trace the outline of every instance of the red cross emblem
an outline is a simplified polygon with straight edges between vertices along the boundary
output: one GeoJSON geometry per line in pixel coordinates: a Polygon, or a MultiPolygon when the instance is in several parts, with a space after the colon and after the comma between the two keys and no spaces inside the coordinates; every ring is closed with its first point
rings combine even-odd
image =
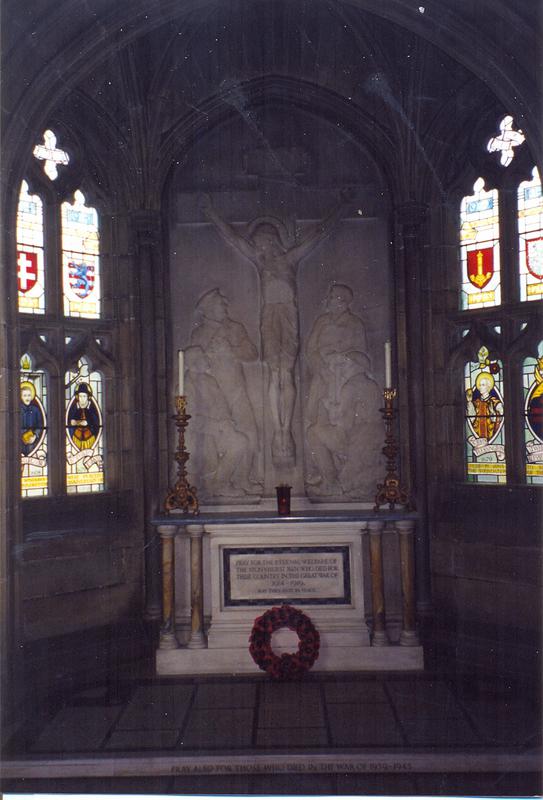
{"type": "Polygon", "coordinates": [[[38,253],[18,250],[17,254],[18,276],[18,287],[20,292],[25,293],[32,289],[37,282],[38,276],[38,253]]]}

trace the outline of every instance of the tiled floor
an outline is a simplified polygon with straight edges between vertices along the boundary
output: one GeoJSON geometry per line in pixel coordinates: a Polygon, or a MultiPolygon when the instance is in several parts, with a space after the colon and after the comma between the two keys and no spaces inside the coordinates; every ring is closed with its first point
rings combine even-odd
{"type": "MultiPolygon", "coordinates": [[[[504,773],[457,777],[452,786],[448,775],[381,774],[263,775],[232,775],[227,782],[219,776],[154,778],[153,791],[209,791],[225,789],[231,793],[355,793],[414,794],[428,791],[433,794],[466,792],[500,794],[500,786],[510,785],[515,795],[523,785],[537,795],[538,777],[507,775],[506,754],[532,751],[540,742],[540,714],[536,697],[516,693],[511,687],[472,682],[456,684],[447,679],[428,675],[366,674],[334,676],[312,672],[303,682],[273,683],[264,676],[230,678],[143,679],[122,684],[114,698],[104,686],[78,693],[30,720],[9,743],[4,759],[34,759],[40,757],[102,756],[236,754],[277,754],[385,752],[398,754],[404,761],[409,754],[464,751],[487,753],[504,752],[504,773]]],[[[32,790],[32,782],[11,781],[4,789],[32,790]]],[[[67,778],[46,787],[75,786],[67,778]]],[[[104,779],[89,784],[104,792],[104,779]]],[[[151,779],[138,779],[143,792],[151,779]]],[[[125,784],[118,780],[119,791],[125,784]]]]}

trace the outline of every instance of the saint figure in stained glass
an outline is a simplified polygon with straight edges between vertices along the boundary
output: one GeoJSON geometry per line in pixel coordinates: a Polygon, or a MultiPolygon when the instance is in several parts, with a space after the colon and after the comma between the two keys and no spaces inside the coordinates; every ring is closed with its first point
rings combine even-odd
{"type": "Polygon", "coordinates": [[[543,342],[540,342],[537,357],[529,356],[523,361],[523,382],[525,402],[525,422],[526,476],[528,483],[543,483],[543,342]]]}
{"type": "Polygon", "coordinates": [[[77,450],[92,450],[100,433],[100,417],[98,409],[92,396],[92,388],[87,384],[82,382],[77,387],[71,404],[68,410],[68,430],[71,441],[77,450]]]}
{"type": "Polygon", "coordinates": [[[474,388],[469,388],[466,392],[468,419],[476,436],[482,438],[491,443],[499,431],[503,421],[503,403],[496,390],[494,378],[490,372],[480,372],[476,379],[474,388]]]}
{"type": "Polygon", "coordinates": [[[465,437],[468,479],[477,482],[504,482],[506,473],[504,439],[504,405],[501,386],[501,365],[499,361],[490,359],[488,349],[483,346],[478,353],[476,362],[468,362],[465,372],[466,430],[465,437]]]}
{"type": "Polygon", "coordinates": [[[87,359],[83,357],[78,361],[77,369],[66,373],[66,470],[67,492],[72,493],[102,491],[104,487],[103,457],[104,439],[102,424],[103,380],[101,374],[93,371],[87,359]]]}
{"type": "Polygon", "coordinates": [[[47,388],[45,372],[32,370],[32,363],[29,355],[25,354],[21,360],[20,385],[20,443],[21,489],[22,497],[27,497],[47,494],[48,483],[47,468],[47,418],[46,414],[47,388]]]}
{"type": "Polygon", "coordinates": [[[527,414],[527,421],[534,435],[543,443],[543,358],[539,358],[534,371],[535,380],[528,396],[526,408],[527,414]]]}
{"type": "Polygon", "coordinates": [[[45,432],[45,417],[43,408],[36,396],[36,389],[34,385],[31,381],[23,381],[20,386],[20,392],[21,402],[20,406],[21,422],[21,452],[23,456],[30,456],[37,450],[41,443],[45,432]]]}

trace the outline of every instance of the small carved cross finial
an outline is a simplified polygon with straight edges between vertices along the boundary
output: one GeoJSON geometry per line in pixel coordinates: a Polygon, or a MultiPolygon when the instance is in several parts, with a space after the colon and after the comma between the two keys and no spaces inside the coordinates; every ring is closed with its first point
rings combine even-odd
{"type": "Polygon", "coordinates": [[[497,136],[490,139],[487,146],[488,152],[500,152],[500,163],[505,167],[511,163],[515,154],[513,148],[522,144],[525,140],[525,136],[521,130],[513,130],[513,117],[509,115],[503,118],[499,125],[500,132],[497,136]]]}
{"type": "Polygon", "coordinates": [[[33,151],[33,155],[38,159],[44,161],[44,170],[46,174],[51,180],[55,180],[58,176],[58,165],[67,165],[69,162],[69,157],[66,152],[56,147],[56,137],[51,130],[46,130],[44,134],[44,144],[36,145],[33,151]]]}

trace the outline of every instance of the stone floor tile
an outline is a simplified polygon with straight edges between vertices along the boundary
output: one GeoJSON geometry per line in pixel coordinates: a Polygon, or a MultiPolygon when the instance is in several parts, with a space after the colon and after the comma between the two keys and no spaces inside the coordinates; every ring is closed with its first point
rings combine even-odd
{"type": "Polygon", "coordinates": [[[328,714],[333,745],[346,747],[371,746],[388,746],[393,747],[401,745],[403,741],[401,733],[391,709],[383,704],[370,705],[354,704],[327,704],[328,714]]]}
{"type": "Polygon", "coordinates": [[[194,708],[251,708],[254,706],[256,694],[256,683],[218,683],[214,684],[208,683],[199,684],[197,691],[194,704],[194,708]]]}
{"type": "Polygon", "coordinates": [[[361,681],[359,682],[351,681],[324,682],[325,697],[327,702],[336,703],[388,703],[389,701],[382,683],[377,681],[361,681]]]}
{"type": "Polygon", "coordinates": [[[414,697],[420,702],[446,702],[453,695],[449,682],[441,679],[427,679],[416,678],[407,679],[386,679],[386,686],[393,699],[400,703],[404,700],[414,697]]]}
{"type": "Polygon", "coordinates": [[[105,707],[69,707],[62,709],[48,725],[44,728],[31,748],[31,752],[86,752],[99,749],[105,737],[119,714],[119,707],[105,707]]]}
{"type": "Polygon", "coordinates": [[[315,705],[309,705],[305,708],[277,705],[260,703],[258,714],[258,725],[259,729],[268,728],[309,727],[321,727],[325,724],[325,720],[322,705],[320,698],[315,705]]]}
{"type": "Polygon", "coordinates": [[[258,728],[315,727],[321,727],[325,724],[320,689],[318,685],[312,684],[305,686],[299,683],[291,684],[274,684],[264,685],[261,694],[258,712],[258,728]]]}
{"type": "Polygon", "coordinates": [[[509,719],[506,725],[496,720],[475,718],[474,723],[475,727],[483,741],[487,744],[509,746],[515,747],[520,746],[536,746],[541,744],[541,724],[539,721],[527,723],[527,721],[522,719],[514,720],[509,719]]]}
{"type": "Polygon", "coordinates": [[[306,727],[302,728],[262,728],[257,731],[257,737],[256,742],[257,746],[266,747],[283,747],[287,749],[291,748],[310,747],[319,747],[328,745],[328,739],[326,729],[322,727],[306,727]]]}
{"type": "Polygon", "coordinates": [[[263,683],[261,687],[261,702],[268,704],[272,703],[277,706],[280,705],[287,705],[302,709],[310,705],[314,705],[320,701],[320,682],[316,681],[312,682],[294,681],[289,683],[283,682],[275,682],[263,683]]]}
{"type": "Polygon", "coordinates": [[[528,735],[541,727],[541,712],[537,704],[529,704],[525,698],[520,699],[500,697],[492,699],[487,696],[473,699],[464,699],[463,704],[469,716],[478,724],[495,728],[504,727],[504,728],[519,727],[523,734],[528,735]]]}
{"type": "Polygon", "coordinates": [[[429,683],[400,681],[396,683],[387,682],[387,687],[392,701],[400,719],[417,719],[421,717],[438,719],[447,718],[464,718],[464,713],[461,705],[451,690],[445,683],[435,682],[429,683]]]}
{"type": "Polygon", "coordinates": [[[170,749],[174,747],[179,737],[179,730],[167,730],[163,731],[151,730],[118,730],[113,732],[105,746],[105,750],[153,750],[170,749]]]}
{"type": "Polygon", "coordinates": [[[158,685],[151,686],[142,686],[137,689],[120,718],[116,728],[120,730],[155,730],[180,729],[183,724],[185,717],[194,689],[190,684],[170,685],[158,685]]]}
{"type": "Polygon", "coordinates": [[[455,747],[478,744],[482,744],[481,738],[473,730],[465,719],[452,719],[443,717],[442,719],[422,718],[415,720],[402,721],[402,726],[409,745],[414,746],[455,747]]]}
{"type": "Polygon", "coordinates": [[[90,700],[104,699],[107,695],[108,691],[107,686],[101,686],[96,688],[87,689],[77,693],[73,698],[73,702],[74,704],[81,700],[85,701],[90,700]]]}
{"type": "Polygon", "coordinates": [[[181,745],[185,749],[215,748],[222,749],[248,748],[252,743],[253,709],[192,709],[181,745]]]}

